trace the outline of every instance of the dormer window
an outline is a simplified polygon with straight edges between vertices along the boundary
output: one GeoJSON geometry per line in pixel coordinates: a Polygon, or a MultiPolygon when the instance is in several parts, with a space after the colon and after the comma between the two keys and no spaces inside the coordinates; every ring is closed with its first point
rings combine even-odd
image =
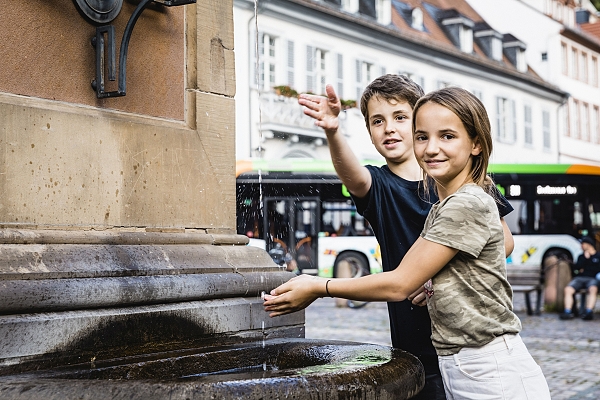
{"type": "Polygon", "coordinates": [[[423,11],[419,8],[417,7],[412,10],[411,15],[412,18],[411,25],[412,28],[417,30],[422,31],[424,30],[423,19],[423,11]]]}
{"type": "Polygon", "coordinates": [[[525,57],[526,44],[521,41],[512,35],[510,34],[505,34],[503,38],[503,45],[504,53],[511,63],[515,66],[518,71],[523,72],[527,72],[527,65],[525,57]]]}
{"type": "Polygon", "coordinates": [[[376,10],[377,22],[383,25],[389,25],[392,20],[391,14],[392,10],[391,0],[375,0],[375,6],[376,10]]]}
{"type": "Polygon", "coordinates": [[[347,12],[352,13],[357,13],[359,9],[359,0],[342,0],[342,9],[347,12]]]}
{"type": "Polygon", "coordinates": [[[475,25],[473,35],[479,46],[488,58],[498,61],[502,61],[503,50],[502,41],[503,35],[492,29],[486,22],[480,22],[475,25]]]}
{"type": "Polygon", "coordinates": [[[454,9],[449,9],[442,12],[440,16],[441,23],[445,28],[446,32],[452,43],[464,52],[469,53],[473,53],[473,29],[474,25],[473,21],[467,18],[454,9]]]}

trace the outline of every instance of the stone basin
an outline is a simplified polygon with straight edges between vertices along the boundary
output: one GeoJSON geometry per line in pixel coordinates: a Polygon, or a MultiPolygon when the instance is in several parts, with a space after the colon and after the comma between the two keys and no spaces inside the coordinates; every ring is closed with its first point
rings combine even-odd
{"type": "Polygon", "coordinates": [[[61,399],[70,398],[93,399],[164,399],[168,398],[189,399],[392,399],[400,400],[412,398],[424,386],[424,371],[420,362],[408,353],[385,346],[351,342],[285,338],[230,345],[158,353],[75,365],[0,377],[0,399],[61,399]]]}

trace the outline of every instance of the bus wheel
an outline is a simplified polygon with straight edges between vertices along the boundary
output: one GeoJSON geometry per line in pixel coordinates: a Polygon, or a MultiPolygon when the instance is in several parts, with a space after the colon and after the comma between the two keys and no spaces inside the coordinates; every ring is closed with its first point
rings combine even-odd
{"type": "MultiPolygon", "coordinates": [[[[370,274],[370,270],[368,262],[365,256],[357,252],[349,251],[341,254],[337,259],[334,268],[334,277],[339,278],[356,278],[370,274]]],[[[347,300],[347,307],[356,309],[361,308],[368,303],[361,301],[347,300]]]]}
{"type": "Polygon", "coordinates": [[[348,251],[341,254],[336,260],[334,268],[334,277],[339,278],[356,278],[370,274],[370,270],[368,262],[365,256],[358,252],[352,251],[348,251]]]}

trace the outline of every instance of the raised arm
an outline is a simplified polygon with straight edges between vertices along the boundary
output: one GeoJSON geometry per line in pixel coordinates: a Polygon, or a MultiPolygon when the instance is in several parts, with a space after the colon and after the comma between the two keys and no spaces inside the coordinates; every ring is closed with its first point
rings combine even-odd
{"type": "Polygon", "coordinates": [[[282,315],[301,310],[309,305],[318,298],[330,295],[336,297],[364,301],[401,301],[405,299],[440,270],[457,254],[457,250],[419,237],[407,253],[400,264],[395,270],[366,276],[358,278],[345,278],[327,279],[304,275],[294,278],[273,290],[270,295],[265,296],[264,307],[271,317],[282,315]]]}
{"type": "Polygon", "coordinates": [[[315,119],[315,125],[324,129],[327,139],[332,161],[337,174],[342,182],[352,194],[358,197],[365,197],[369,190],[371,185],[371,176],[366,167],[362,166],[350,147],[345,137],[339,130],[339,120],[338,116],[341,110],[341,105],[340,101],[331,85],[327,85],[326,88],[327,97],[307,94],[301,94],[298,101],[304,107],[304,113],[309,116],[315,119]]]}

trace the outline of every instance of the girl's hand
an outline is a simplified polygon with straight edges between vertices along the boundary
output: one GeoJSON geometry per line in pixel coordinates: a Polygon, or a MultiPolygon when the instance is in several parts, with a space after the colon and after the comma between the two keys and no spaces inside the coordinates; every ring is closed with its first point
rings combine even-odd
{"type": "Polygon", "coordinates": [[[307,94],[301,94],[299,97],[298,103],[305,107],[303,113],[315,119],[315,125],[324,129],[326,133],[333,133],[337,132],[339,125],[338,116],[341,110],[341,103],[335,92],[335,91],[331,85],[326,85],[326,89],[327,97],[307,94]]]}
{"type": "Polygon", "coordinates": [[[307,275],[302,275],[293,278],[284,284],[272,290],[270,294],[264,294],[264,309],[268,312],[270,317],[274,317],[298,311],[304,309],[314,301],[321,296],[321,292],[325,292],[326,279],[316,277],[307,275]]]}
{"type": "Polygon", "coordinates": [[[427,300],[424,286],[421,286],[420,288],[409,296],[408,295],[408,300],[410,300],[414,305],[421,306],[426,306],[427,304],[427,300]]]}

